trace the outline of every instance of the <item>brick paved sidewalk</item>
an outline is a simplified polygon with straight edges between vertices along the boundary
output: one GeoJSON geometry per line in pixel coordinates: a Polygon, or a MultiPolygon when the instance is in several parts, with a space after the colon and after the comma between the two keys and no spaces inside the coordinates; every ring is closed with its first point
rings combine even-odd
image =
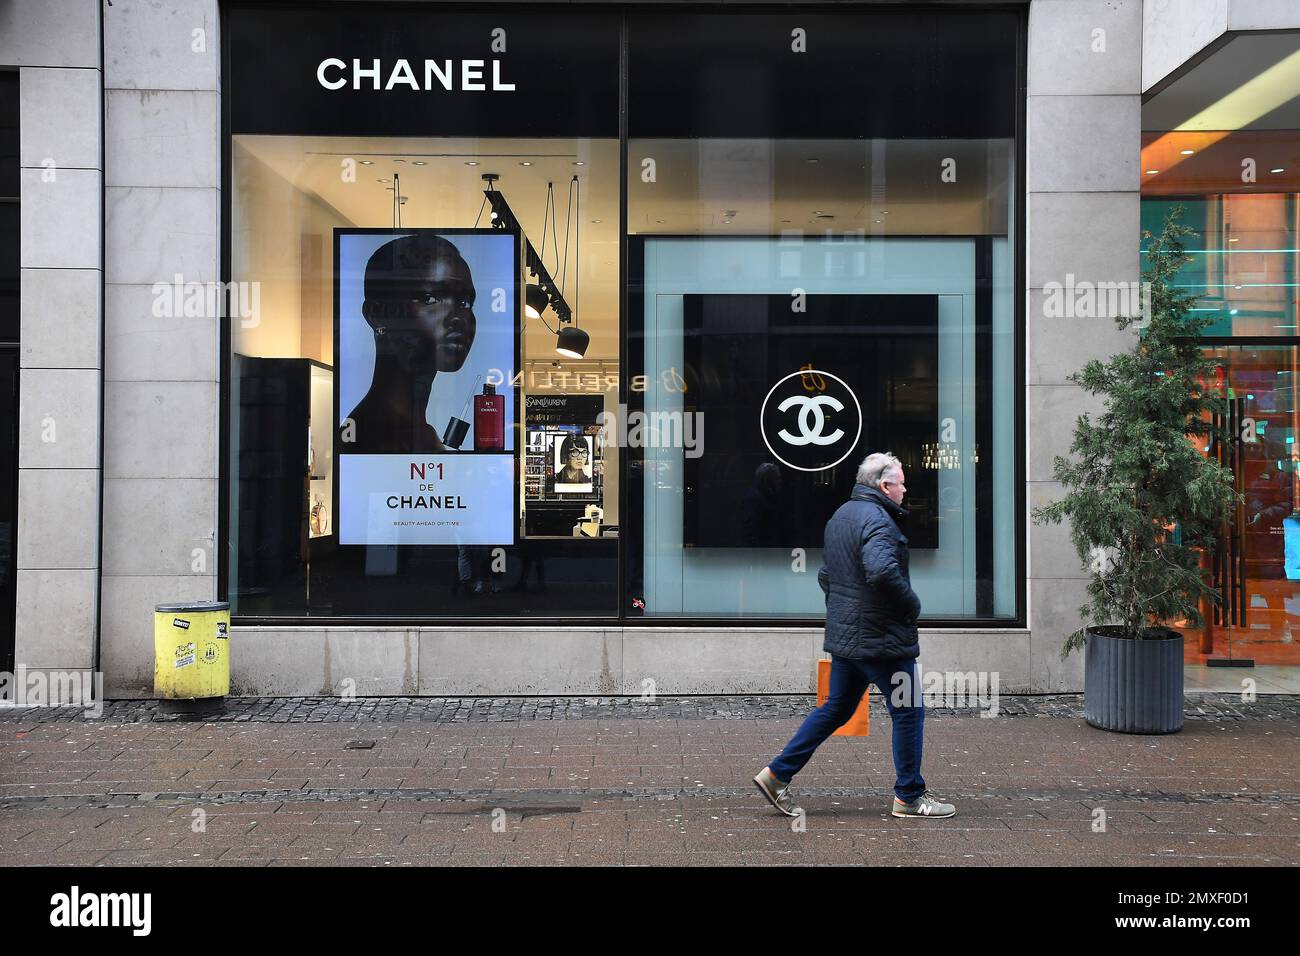
{"type": "Polygon", "coordinates": [[[830,740],[794,784],[807,816],[800,831],[764,803],[749,779],[781,747],[813,704],[808,697],[663,699],[655,703],[573,698],[539,707],[536,701],[413,702],[235,701],[219,720],[175,720],[145,702],[118,702],[97,722],[51,711],[0,712],[0,865],[429,865],[575,864],[1300,865],[1300,700],[1283,697],[1244,705],[1234,698],[1189,697],[1186,730],[1166,737],[1127,736],[1094,730],[1077,715],[1078,698],[1004,698],[997,719],[932,708],[928,711],[924,772],[931,787],[959,807],[953,820],[894,820],[887,812],[893,778],[887,714],[874,710],[871,738],[830,740]]]}

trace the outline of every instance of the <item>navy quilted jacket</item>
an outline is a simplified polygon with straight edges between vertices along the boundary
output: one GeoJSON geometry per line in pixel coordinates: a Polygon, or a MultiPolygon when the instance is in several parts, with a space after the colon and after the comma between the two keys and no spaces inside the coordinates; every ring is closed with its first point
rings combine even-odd
{"type": "Polygon", "coordinates": [[[826,597],[827,616],[824,649],[831,654],[850,658],[894,659],[920,656],[916,623],[922,606],[910,584],[908,542],[901,528],[907,512],[878,490],[856,483],[849,501],[838,508],[826,526],[824,540],[824,564],[817,577],[826,597]]]}

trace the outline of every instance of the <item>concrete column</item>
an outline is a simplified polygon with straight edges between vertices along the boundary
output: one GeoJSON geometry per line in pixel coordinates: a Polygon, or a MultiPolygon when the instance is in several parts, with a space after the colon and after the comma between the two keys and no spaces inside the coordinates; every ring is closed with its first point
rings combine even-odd
{"type": "Polygon", "coordinates": [[[0,64],[19,67],[20,127],[20,317],[19,496],[17,548],[16,664],[33,669],[90,670],[94,665],[98,611],[101,353],[101,70],[98,3],[94,0],[50,0],[44,3],[0,4],[0,64]]]}
{"type": "Polygon", "coordinates": [[[216,591],[220,328],[217,314],[187,315],[176,307],[174,283],[213,283],[220,280],[220,99],[218,13],[216,0],[118,0],[105,13],[105,64],[107,249],[106,270],[103,639],[106,693],[122,697],[152,693],[152,610],[161,601],[212,600],[216,591]]]}
{"type": "MultiPolygon", "coordinates": [[[[1111,318],[1123,309],[1102,307],[1100,316],[1081,315],[1067,298],[1064,316],[1055,314],[1053,292],[1074,282],[1136,282],[1139,277],[1140,100],[1142,55],[1142,6],[1139,0],[1035,0],[1029,10],[1027,141],[1027,329],[1027,496],[1031,508],[1060,496],[1063,490],[1052,478],[1053,456],[1067,454],[1078,413],[1101,407],[1066,378],[1089,358],[1104,357],[1129,346],[1132,334],[1117,331],[1111,318]]],[[[1082,654],[1075,653],[1063,663],[1058,656],[1065,637],[1079,626],[1078,607],[1086,601],[1086,577],[1064,527],[1037,527],[1029,524],[1029,613],[1032,685],[1043,692],[1082,690],[1082,654]]]]}

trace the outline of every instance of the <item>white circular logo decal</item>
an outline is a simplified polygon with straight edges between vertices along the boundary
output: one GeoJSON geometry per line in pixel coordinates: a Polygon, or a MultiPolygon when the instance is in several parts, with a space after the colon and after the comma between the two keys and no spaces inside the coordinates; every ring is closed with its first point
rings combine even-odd
{"type": "Polygon", "coordinates": [[[862,428],[862,413],[857,397],[843,380],[829,372],[813,369],[801,369],[782,378],[769,390],[760,410],[760,431],[767,448],[780,462],[799,471],[816,472],[836,466],[849,456],[858,443],[862,428]],[[808,384],[820,381],[821,385],[814,391],[808,384]]]}

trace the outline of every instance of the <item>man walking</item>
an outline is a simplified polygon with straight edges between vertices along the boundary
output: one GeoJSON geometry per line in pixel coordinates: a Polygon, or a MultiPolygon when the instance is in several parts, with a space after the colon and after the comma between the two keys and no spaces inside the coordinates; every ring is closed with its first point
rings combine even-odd
{"type": "Polygon", "coordinates": [[[824,649],[832,655],[832,668],[827,702],[810,714],[779,756],[753,778],[761,793],[780,811],[791,817],[801,814],[789,792],[791,778],[806,764],[820,744],[851,718],[869,684],[875,684],[884,697],[892,720],[892,751],[897,776],[891,813],[895,817],[954,817],[956,807],[933,798],[921,776],[924,710],[915,669],[919,648],[916,623],[922,606],[910,584],[908,543],[901,526],[908,512],[902,507],[905,477],[900,461],[889,453],[873,453],[860,464],[851,498],[834,513],[824,531],[824,565],[817,578],[826,596],[827,610],[824,649]]]}

